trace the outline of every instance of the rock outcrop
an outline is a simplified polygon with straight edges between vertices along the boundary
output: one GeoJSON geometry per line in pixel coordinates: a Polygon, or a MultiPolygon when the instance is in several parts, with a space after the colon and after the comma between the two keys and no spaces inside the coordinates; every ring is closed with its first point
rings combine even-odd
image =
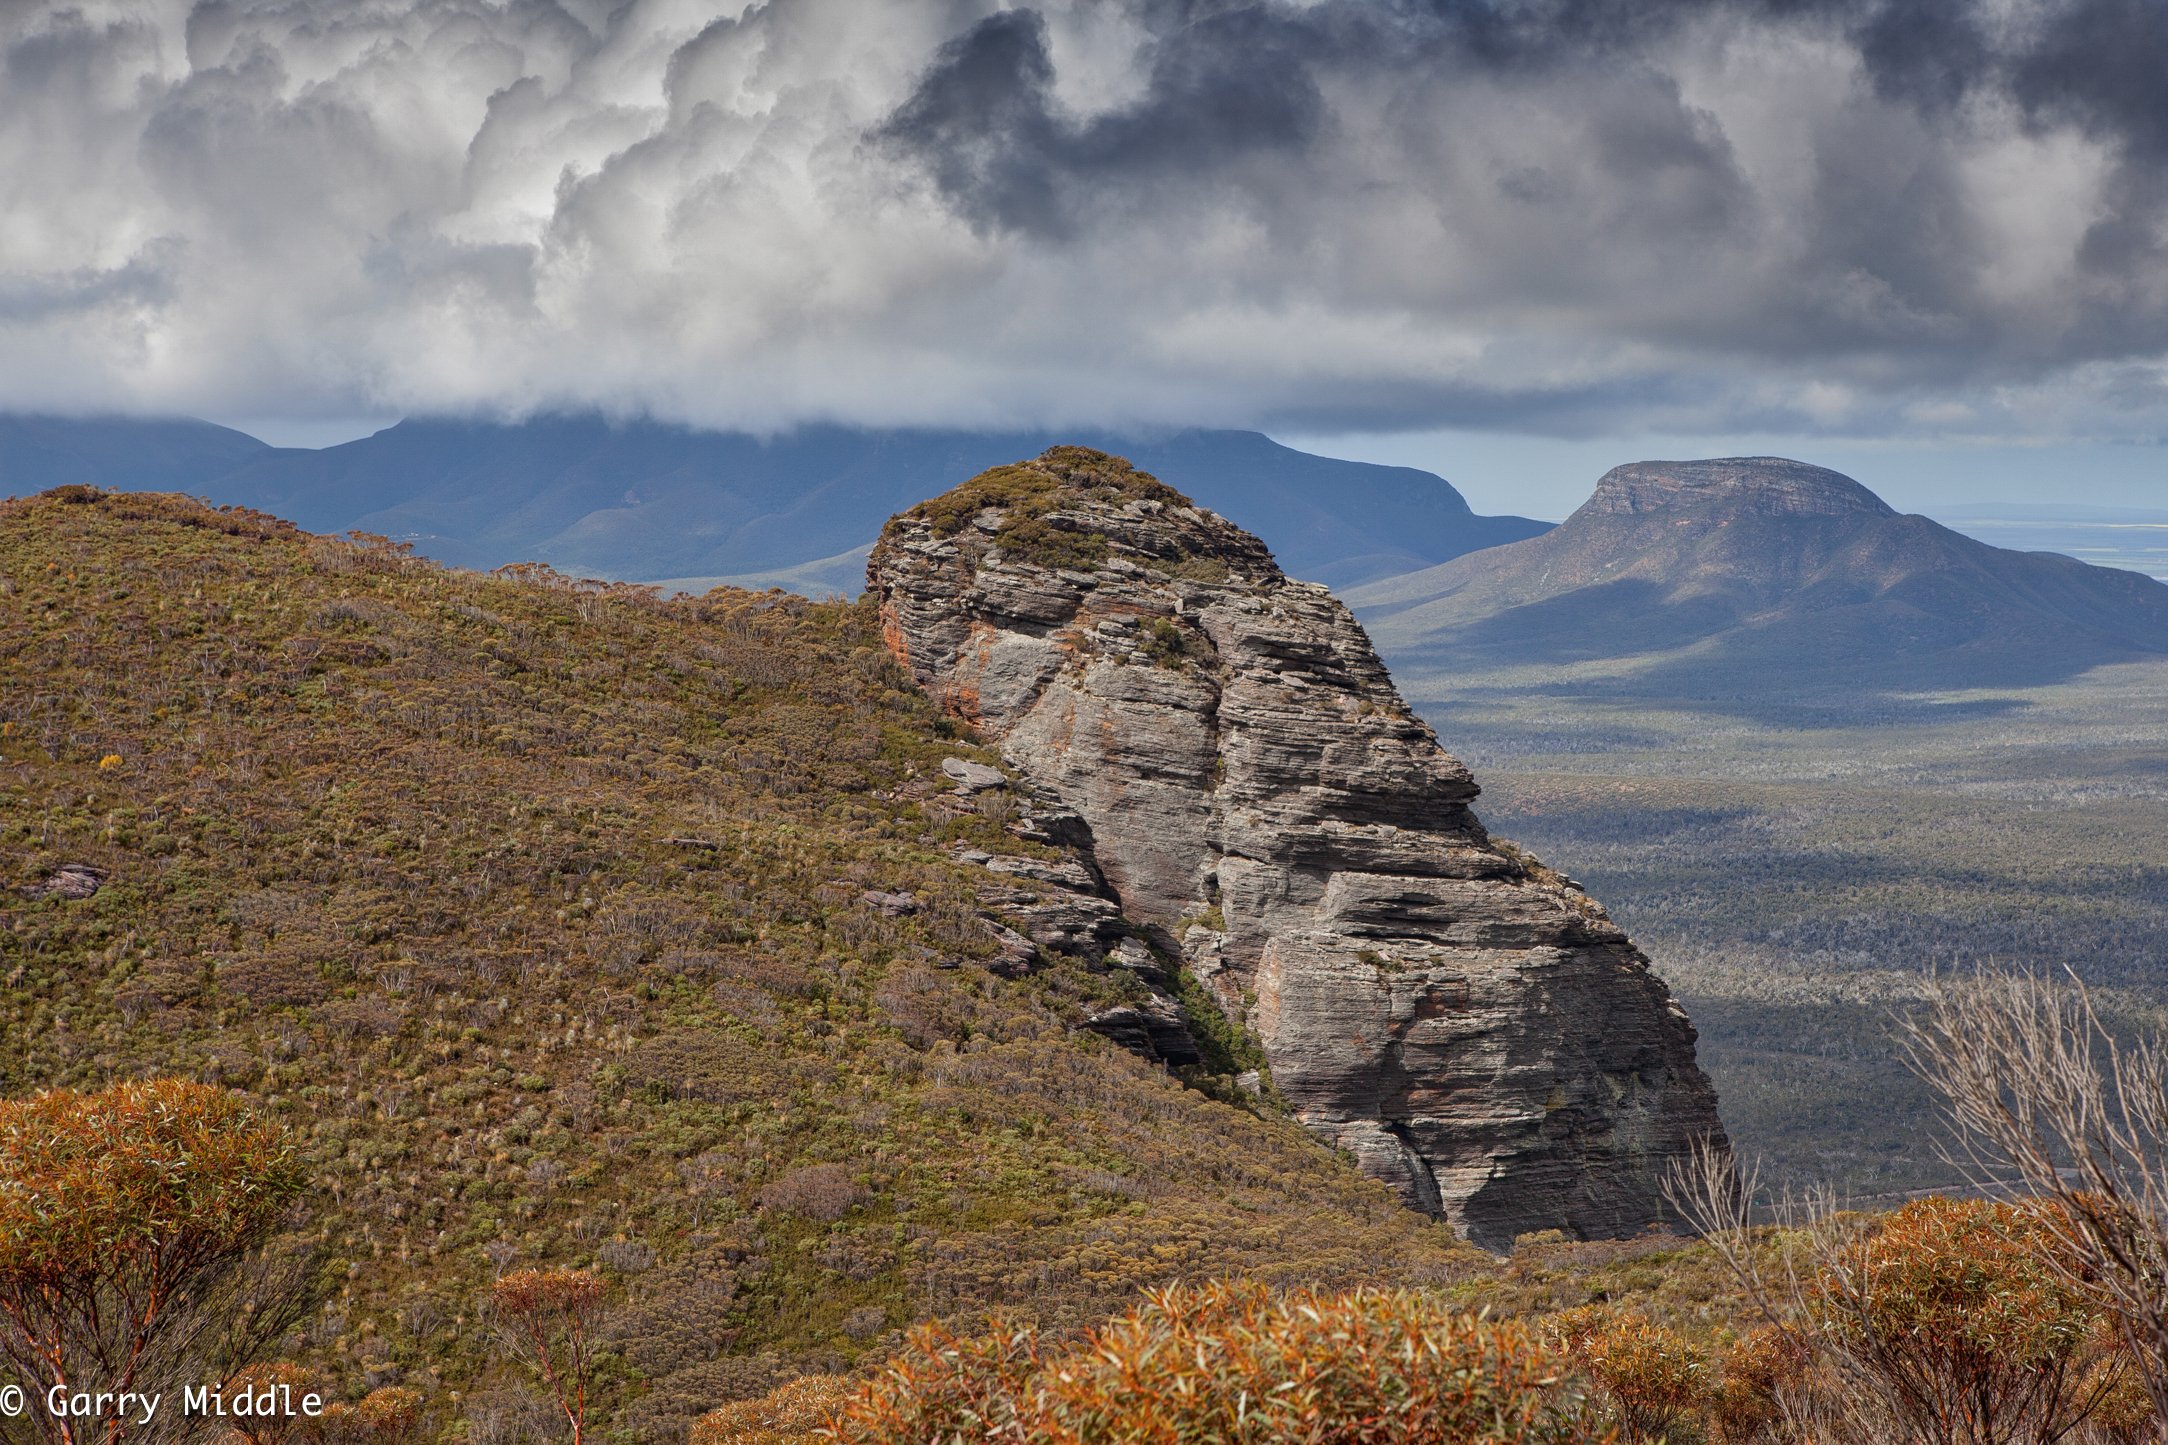
{"type": "Polygon", "coordinates": [[[890,648],[939,702],[998,742],[1004,756],[1082,820],[1091,867],[1171,966],[1189,969],[1261,1043],[1275,1088],[1304,1123],[1420,1207],[1490,1247],[1545,1227],[1593,1238],[1632,1233],[1663,1217],[1662,1175],[1700,1139],[1723,1144],[1712,1088],[1694,1062],[1694,1030],[1642,954],[1577,885],[1491,840],[1470,809],[1477,785],[1403,702],[1354,617],[1323,588],[1286,579],[1261,542],[1118,459],[1081,448],[1055,448],[1036,460],[994,470],[889,522],[868,566],[890,648]]]}
{"type": "Polygon", "coordinates": [[[55,897],[71,901],[80,901],[94,897],[111,875],[107,869],[80,863],[62,864],[48,877],[40,882],[23,886],[20,891],[31,898],[55,897]]]}
{"type": "Polygon", "coordinates": [[[1784,458],[1753,457],[1631,463],[1615,467],[1604,475],[1581,512],[1589,516],[1637,514],[1715,502],[1771,516],[1847,516],[1896,517],[1896,511],[1866,487],[1839,472],[1784,458]]]}

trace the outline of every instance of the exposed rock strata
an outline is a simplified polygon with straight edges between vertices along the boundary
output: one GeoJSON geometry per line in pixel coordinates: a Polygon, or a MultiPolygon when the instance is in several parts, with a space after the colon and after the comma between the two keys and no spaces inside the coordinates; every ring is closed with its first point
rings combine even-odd
{"type": "Polygon", "coordinates": [[[1403,703],[1358,623],[1323,588],[1286,579],[1258,540],[1112,457],[1060,447],[1035,461],[993,471],[890,522],[868,566],[890,648],[945,707],[979,725],[1011,762],[1072,809],[1089,831],[1089,855],[1115,899],[1261,1039],[1274,1082],[1300,1119],[1406,1198],[1491,1246],[1543,1227],[1594,1238],[1634,1232],[1663,1217],[1661,1176],[1698,1139],[1722,1140],[1712,1089],[1694,1062],[1692,1026],[1625,934],[1573,883],[1494,844],[1470,810],[1477,785],[1403,703]]]}
{"type": "Polygon", "coordinates": [[[1623,464],[1606,473],[1580,511],[1587,516],[1637,514],[1714,502],[1770,516],[1896,516],[1896,512],[1865,486],[1838,472],[1784,458],[1752,457],[1623,464]]]}

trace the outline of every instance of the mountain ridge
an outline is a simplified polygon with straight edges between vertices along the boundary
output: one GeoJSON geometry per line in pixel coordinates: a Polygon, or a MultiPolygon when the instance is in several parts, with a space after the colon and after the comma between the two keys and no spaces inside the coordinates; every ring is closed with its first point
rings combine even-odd
{"type": "Polygon", "coordinates": [[[1732,695],[1858,685],[1898,690],[2047,680],[2102,663],[2168,654],[2168,586],[2134,572],[2092,566],[2061,555],[2000,550],[1917,515],[1900,514],[1851,478],[1784,459],[1720,459],[1694,463],[1639,463],[1612,470],[1588,504],[1550,533],[1351,590],[1348,597],[1390,654],[1425,667],[1468,673],[1516,666],[1609,668],[1574,685],[1624,694],[1732,695]]]}
{"type": "Polygon", "coordinates": [[[192,491],[277,449],[244,432],[195,419],[149,420],[125,417],[70,417],[0,413],[0,497],[30,494],[68,483],[119,489],[192,491]]]}
{"type": "Polygon", "coordinates": [[[1092,428],[1075,434],[889,430],[812,426],[770,437],[585,415],[555,415],[517,423],[412,418],[364,438],[322,449],[270,448],[241,434],[224,466],[206,443],[187,466],[159,470],[152,464],[175,424],[30,419],[44,441],[12,465],[0,429],[0,490],[36,491],[68,482],[135,487],[121,462],[134,434],[146,450],[146,486],[202,493],[215,503],[248,505],[322,533],[363,530],[411,542],[423,556],[478,569],[538,560],[570,573],[644,582],[784,573],[868,545],[887,517],[983,469],[1071,440],[1117,445],[1271,541],[1294,572],[1337,585],[1404,572],[1477,548],[1537,534],[1551,525],[1524,518],[1478,516],[1445,479],[1414,469],[1340,460],[1289,449],[1256,432],[1191,430],[1124,438],[1092,428]],[[63,443],[72,430],[80,457],[70,458],[63,443]]]}

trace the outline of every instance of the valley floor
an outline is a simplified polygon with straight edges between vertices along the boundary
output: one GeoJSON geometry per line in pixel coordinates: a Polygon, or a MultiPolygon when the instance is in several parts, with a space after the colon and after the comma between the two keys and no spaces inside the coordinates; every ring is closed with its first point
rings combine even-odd
{"type": "Polygon", "coordinates": [[[1790,708],[1607,700],[1570,672],[1446,678],[1396,664],[1402,689],[1485,784],[1484,821],[1584,883],[1642,945],[1691,1011],[1734,1139],[1771,1181],[1833,1180],[1861,1202],[1955,1182],[1940,1154],[1934,1102],[1902,1064],[1891,1031],[1923,971],[1991,962],[2080,973],[2132,1024],[2157,1024],[2168,993],[2168,663],[2103,667],[2057,686],[1985,692],[1799,699],[1790,708]]]}

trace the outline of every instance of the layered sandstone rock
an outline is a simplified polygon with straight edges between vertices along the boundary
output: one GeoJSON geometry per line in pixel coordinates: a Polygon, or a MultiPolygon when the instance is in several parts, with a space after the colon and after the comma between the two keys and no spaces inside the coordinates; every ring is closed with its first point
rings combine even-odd
{"type": "Polygon", "coordinates": [[[1169,961],[1192,970],[1261,1041],[1275,1085],[1302,1121],[1422,1207],[1493,1247],[1543,1227],[1594,1238],[1636,1231],[1663,1217],[1661,1177],[1699,1139],[1723,1142],[1712,1089],[1694,1062],[1692,1026],[1634,945],[1575,884],[1492,842],[1468,806],[1479,790],[1404,704],[1358,623],[1323,588],[1286,579],[1258,540],[1110,456],[1060,447],[1033,461],[996,470],[890,521],[868,566],[890,647],[934,697],[998,741],[1006,757],[1083,820],[1092,864],[1126,917],[1146,926],[1169,961]]]}
{"type": "Polygon", "coordinates": [[[1711,503],[1770,516],[1865,516],[1894,518],[1898,513],[1867,488],[1839,472],[1784,458],[1751,457],[1623,464],[1606,473],[1580,511],[1584,516],[1633,515],[1711,503]]]}

